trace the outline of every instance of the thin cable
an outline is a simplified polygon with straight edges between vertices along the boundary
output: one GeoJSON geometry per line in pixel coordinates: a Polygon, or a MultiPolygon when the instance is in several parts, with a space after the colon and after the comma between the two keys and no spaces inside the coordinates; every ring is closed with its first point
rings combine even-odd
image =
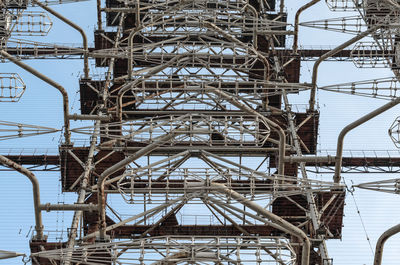
{"type": "Polygon", "coordinates": [[[369,236],[364,222],[359,209],[357,202],[356,202],[354,194],[353,195],[355,188],[354,190],[353,184],[354,184],[352,180],[351,179],[352,185],[352,186],[350,189],[347,185],[343,176],[343,181],[345,185],[347,190],[351,195],[353,199],[356,209],[358,214],[364,231],[371,251],[372,257],[374,257],[374,252],[369,236]]]}
{"type": "Polygon", "coordinates": [[[75,94],[74,97],[71,108],[72,111],[74,108],[74,106],[77,100],[76,101],[79,92],[81,91],[78,89],[75,94]]]}

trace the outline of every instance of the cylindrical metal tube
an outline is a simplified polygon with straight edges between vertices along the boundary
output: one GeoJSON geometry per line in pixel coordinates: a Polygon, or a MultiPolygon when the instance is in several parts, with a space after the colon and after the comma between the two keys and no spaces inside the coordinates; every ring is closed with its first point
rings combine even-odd
{"type": "Polygon", "coordinates": [[[40,210],[49,212],[50,211],[89,211],[89,212],[93,211],[97,211],[98,209],[97,205],[93,204],[52,204],[49,203],[45,204],[40,204],[39,207],[40,210]]]}
{"type": "Polygon", "coordinates": [[[311,0],[311,1],[299,8],[295,15],[294,33],[293,48],[293,53],[297,54],[298,48],[298,40],[299,22],[299,18],[301,13],[305,10],[312,6],[320,1],[321,0],[311,0]]]}
{"type": "MultiPolygon", "coordinates": [[[[82,205],[85,201],[89,179],[92,172],[94,161],[94,155],[98,136],[100,132],[100,126],[101,122],[96,120],[95,127],[93,133],[91,137],[91,141],[88,155],[83,175],[81,182],[80,188],[78,191],[78,196],[77,203],[82,205]]],[[[69,237],[66,246],[68,248],[73,248],[75,244],[77,233],[78,235],[78,226],[83,214],[83,211],[77,210],[74,214],[71,225],[70,230],[69,237]]],[[[68,252],[66,261],[64,265],[71,265],[70,258],[72,256],[72,252],[68,252]]],[[[102,117],[102,113],[99,112],[100,117],[102,117]]]]}
{"type": "Polygon", "coordinates": [[[396,225],[397,226],[392,227],[383,233],[379,238],[377,242],[376,247],[374,259],[374,265],[381,265],[382,261],[383,250],[385,242],[392,236],[400,232],[400,224],[396,225]]]}
{"type": "Polygon", "coordinates": [[[36,237],[39,240],[43,239],[43,226],[41,213],[40,206],[40,192],[39,183],[36,177],[32,172],[4,156],[0,155],[0,163],[1,163],[10,168],[14,169],[27,177],[31,181],[33,188],[33,199],[34,203],[35,221],[35,229],[37,234],[36,237]]]}
{"type": "Polygon", "coordinates": [[[336,156],[335,173],[334,178],[334,182],[339,183],[341,176],[340,176],[342,164],[344,138],[347,133],[353,129],[375,117],[400,103],[400,96],[384,105],[353,122],[343,128],[338,137],[336,156]]]}
{"type": "Polygon", "coordinates": [[[88,43],[86,35],[82,28],[77,25],[54,10],[43,4],[37,0],[32,0],[33,3],[39,6],[56,17],[64,22],[76,30],[81,34],[83,40],[84,54],[84,73],[85,79],[89,79],[89,73],[88,52],[88,43]]]}
{"type": "Polygon", "coordinates": [[[74,113],[74,114],[69,115],[68,118],[71,120],[95,120],[106,121],[110,121],[111,118],[108,116],[90,115],[82,115],[74,113]]]}
{"type": "Polygon", "coordinates": [[[285,156],[284,161],[290,163],[297,163],[306,162],[321,163],[319,162],[326,163],[334,163],[336,158],[329,155],[327,156],[285,156]]]}
{"type": "Polygon", "coordinates": [[[50,85],[56,88],[62,94],[63,100],[64,123],[65,131],[64,136],[65,134],[65,140],[66,144],[70,144],[70,133],[69,112],[69,103],[67,91],[59,84],[46,76],[42,74],[33,68],[20,61],[11,55],[6,52],[2,50],[0,50],[0,54],[4,57],[25,70],[29,72],[50,85]]]}

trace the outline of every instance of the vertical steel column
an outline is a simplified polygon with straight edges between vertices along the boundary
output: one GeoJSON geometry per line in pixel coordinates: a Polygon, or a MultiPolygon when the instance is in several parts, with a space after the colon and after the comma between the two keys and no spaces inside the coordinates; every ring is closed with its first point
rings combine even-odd
{"type": "MultiPolygon", "coordinates": [[[[84,169],[84,173],[81,184],[79,189],[78,194],[77,204],[83,204],[85,199],[86,194],[86,190],[88,183],[90,175],[93,169],[94,159],[94,153],[97,141],[97,138],[99,134],[101,121],[96,121],[93,134],[91,137],[91,142],[90,144],[88,158],[84,169]]],[[[66,246],[66,248],[72,249],[74,247],[76,238],[77,236],[77,232],[80,219],[81,221],[83,211],[77,210],[74,214],[70,230],[70,232],[66,246]]],[[[64,265],[70,265],[70,259],[72,256],[72,252],[67,252],[67,257],[64,265]]],[[[101,117],[101,112],[100,115],[101,117]]]]}
{"type": "MultiPolygon", "coordinates": [[[[289,124],[289,129],[296,149],[296,153],[298,157],[302,157],[302,153],[300,144],[299,144],[297,132],[294,124],[293,119],[292,113],[286,92],[284,88],[282,88],[282,94],[285,104],[286,112],[288,116],[289,124]]],[[[320,224],[320,215],[317,209],[313,193],[311,189],[306,189],[306,196],[310,209],[310,214],[311,220],[313,227],[314,232],[319,228],[320,224]]],[[[321,257],[325,260],[329,260],[328,250],[324,238],[318,235],[322,241],[319,245],[319,249],[321,253],[321,257]]],[[[305,166],[306,162],[300,162],[300,168],[304,179],[307,179],[307,172],[305,166]]],[[[326,265],[331,265],[329,264],[323,264],[326,265]]]]}
{"type": "Polygon", "coordinates": [[[97,10],[97,16],[98,22],[97,20],[98,30],[102,31],[100,30],[102,30],[102,22],[101,7],[101,0],[96,0],[97,10]]]}
{"type": "MultiPolygon", "coordinates": [[[[298,137],[297,131],[294,123],[294,119],[285,88],[283,86],[281,89],[285,107],[286,113],[288,117],[288,123],[289,131],[291,135],[293,142],[295,146],[297,157],[302,158],[302,152],[298,137]]],[[[306,196],[310,209],[310,215],[314,231],[319,230],[320,222],[320,215],[316,206],[315,200],[311,189],[306,189],[306,196]]],[[[325,260],[329,260],[328,250],[324,239],[322,236],[318,236],[322,241],[319,245],[319,249],[321,253],[321,257],[325,260]]],[[[274,54],[274,60],[275,66],[278,77],[282,82],[286,81],[283,77],[279,76],[278,73],[284,72],[282,67],[277,57],[274,54]]],[[[300,168],[302,173],[302,177],[307,180],[307,173],[304,162],[300,162],[300,168]]]]}

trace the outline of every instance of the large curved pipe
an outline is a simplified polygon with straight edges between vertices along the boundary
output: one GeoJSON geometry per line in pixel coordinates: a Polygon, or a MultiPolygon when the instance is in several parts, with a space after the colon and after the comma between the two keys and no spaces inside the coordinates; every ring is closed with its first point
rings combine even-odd
{"type": "Polygon", "coordinates": [[[353,129],[375,117],[400,103],[400,96],[384,105],[353,122],[343,128],[338,137],[336,157],[335,170],[334,181],[335,183],[339,183],[341,178],[340,174],[341,172],[343,152],[343,146],[344,138],[347,133],[353,129]]]}
{"type": "Polygon", "coordinates": [[[259,214],[270,220],[274,223],[282,227],[294,236],[298,238],[302,241],[303,245],[302,250],[302,258],[301,265],[309,265],[310,249],[311,244],[306,234],[300,229],[294,225],[288,222],[282,218],[265,209],[258,204],[246,198],[240,194],[233,190],[228,188],[224,185],[219,183],[211,183],[209,187],[214,188],[219,192],[223,193],[232,198],[233,198],[242,204],[259,214]]]}
{"type": "Polygon", "coordinates": [[[1,163],[8,167],[13,169],[26,176],[31,181],[33,189],[34,212],[35,214],[35,229],[37,234],[35,238],[39,240],[43,239],[43,228],[42,217],[40,207],[40,192],[39,183],[36,177],[32,172],[11,160],[4,156],[0,155],[0,163],[1,163]]]}
{"type": "Polygon", "coordinates": [[[381,27],[382,26],[375,26],[363,32],[347,41],[326,53],[324,54],[314,63],[312,77],[312,84],[309,103],[309,109],[310,111],[314,111],[314,110],[316,91],[317,83],[316,85],[319,65],[326,59],[336,54],[352,44],[365,37],[371,33],[376,31],[377,29],[381,27]]]}
{"type": "Polygon", "coordinates": [[[65,139],[66,144],[70,144],[70,133],[69,110],[69,103],[67,91],[59,84],[46,76],[42,74],[33,68],[23,63],[11,55],[6,52],[2,50],[0,50],[0,54],[5,58],[9,60],[20,67],[29,72],[37,77],[55,88],[62,94],[63,100],[64,123],[65,131],[64,133],[65,139]]]}
{"type": "Polygon", "coordinates": [[[131,31],[128,37],[128,47],[129,51],[128,64],[128,80],[132,80],[133,62],[133,40],[136,35],[142,28],[143,27],[137,27],[135,30],[131,31]]]}
{"type": "Polygon", "coordinates": [[[57,12],[47,6],[43,4],[37,0],[32,0],[32,4],[33,3],[39,6],[56,17],[70,26],[76,30],[82,35],[84,52],[84,73],[85,79],[89,79],[89,73],[88,52],[88,43],[86,35],[82,28],[77,25],[57,12]]]}
{"type": "Polygon", "coordinates": [[[104,239],[106,236],[106,230],[105,232],[106,225],[105,202],[105,195],[104,188],[106,179],[111,175],[139,158],[148,154],[156,148],[162,144],[168,141],[183,131],[177,130],[169,133],[159,138],[151,144],[141,149],[132,155],[119,162],[112,166],[108,168],[102,173],[98,179],[97,185],[98,197],[98,208],[100,220],[100,237],[104,239]]]}
{"type": "Polygon", "coordinates": [[[400,224],[397,225],[392,227],[383,233],[379,238],[377,242],[376,247],[374,259],[374,265],[381,265],[382,261],[383,250],[385,242],[392,236],[400,232],[400,224]]]}
{"type": "MultiPolygon", "coordinates": [[[[160,72],[166,68],[171,66],[175,63],[184,57],[192,54],[188,53],[188,54],[184,54],[176,56],[166,63],[162,65],[156,67],[141,78],[135,80],[135,81],[128,83],[120,88],[117,95],[116,106],[117,116],[120,121],[122,121],[122,110],[123,104],[122,99],[124,95],[129,89],[133,88],[141,81],[153,76],[154,75],[160,72]]],[[[129,70],[130,72],[131,74],[131,70],[129,70]]]]}
{"type": "Polygon", "coordinates": [[[298,40],[299,22],[299,18],[301,13],[307,9],[322,0],[311,0],[310,2],[306,4],[299,8],[295,15],[294,33],[293,48],[293,53],[297,54],[298,48],[298,40]]]}

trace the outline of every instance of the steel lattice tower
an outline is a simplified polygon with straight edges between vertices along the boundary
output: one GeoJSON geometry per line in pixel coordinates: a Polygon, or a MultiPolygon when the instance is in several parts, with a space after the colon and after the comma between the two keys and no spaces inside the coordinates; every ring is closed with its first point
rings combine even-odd
{"type": "MultiPolygon", "coordinates": [[[[63,138],[58,155],[0,155],[0,163],[25,175],[34,183],[35,234],[30,243],[32,264],[302,264],[333,265],[325,240],[341,238],[346,188],[341,183],[341,172],[382,170],[397,171],[400,165],[400,158],[382,157],[346,157],[343,153],[343,137],[353,128],[397,104],[398,52],[399,43],[398,24],[400,7],[397,1],[357,0],[326,1],[331,10],[358,10],[360,15],[299,23],[300,14],[320,0],[310,1],[297,11],[294,23],[288,19],[283,0],[210,0],[115,0],[97,1],[98,22],[94,35],[94,47],[87,43],[85,31],[52,9],[50,5],[76,1],[2,0],[0,18],[1,53],[3,60],[12,62],[56,88],[63,96],[63,138]],[[317,152],[319,111],[316,105],[316,89],[390,99],[389,103],[345,128],[340,135],[336,154],[324,157],[317,152]],[[49,59],[83,59],[84,65],[83,76],[79,79],[80,113],[70,113],[68,92],[62,86],[24,63],[22,59],[49,59]],[[317,87],[318,66],[324,60],[353,60],[358,67],[382,65],[393,70],[395,77],[317,87]],[[63,192],[77,194],[76,204],[45,204],[40,201],[39,184],[29,168],[60,171],[63,192]],[[71,47],[14,39],[12,35],[45,35],[52,25],[48,12],[80,32],[83,38],[82,47],[71,47]],[[299,26],[345,32],[355,35],[348,41],[334,49],[303,49],[298,46],[299,26]],[[42,221],[41,211],[73,211],[74,215],[68,228],[68,238],[62,242],[48,241],[42,221]],[[315,61],[311,82],[300,83],[300,64],[305,61],[315,61]],[[300,93],[309,93],[307,107],[301,110],[294,109],[289,99],[300,93]],[[314,172],[333,172],[332,181],[322,181],[307,176],[314,172]],[[89,70],[89,61],[104,70],[102,75],[93,75],[89,70]],[[73,120],[93,121],[88,127],[74,127],[73,120]],[[90,144],[80,144],[77,137],[86,138],[90,144]],[[129,217],[121,216],[120,211],[129,212],[129,217]],[[361,40],[368,36],[372,37],[368,43],[361,40]]],[[[0,100],[5,101],[18,101],[26,87],[18,73],[0,74],[0,100]]],[[[8,122],[0,122],[7,135],[0,135],[2,139],[58,132],[58,129],[8,122]]],[[[399,180],[361,184],[359,188],[397,192],[399,180]]],[[[398,121],[390,129],[393,140],[398,144],[398,121]]]]}

